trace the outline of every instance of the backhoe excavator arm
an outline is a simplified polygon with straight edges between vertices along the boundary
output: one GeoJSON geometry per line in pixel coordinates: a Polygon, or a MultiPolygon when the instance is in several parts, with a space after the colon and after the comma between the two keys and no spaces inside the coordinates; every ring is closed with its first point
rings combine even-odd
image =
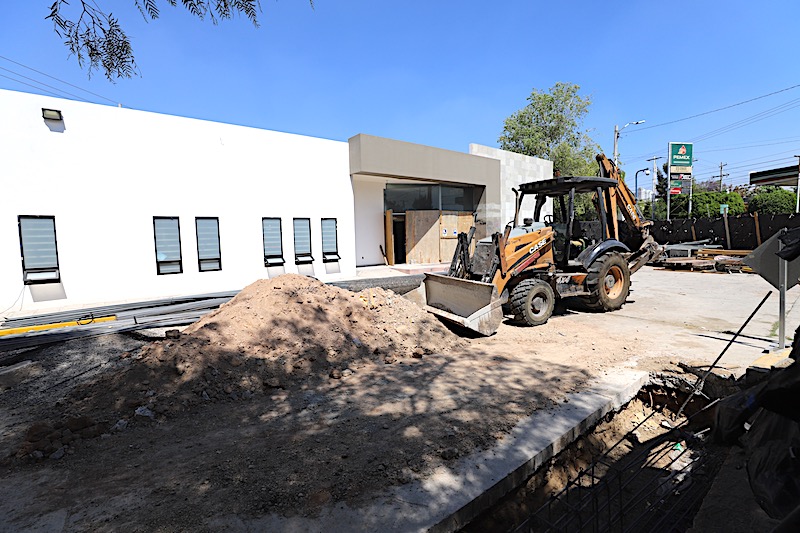
{"type": "Polygon", "coordinates": [[[595,157],[599,164],[601,177],[612,178],[617,182],[615,187],[609,188],[602,192],[602,199],[597,199],[603,203],[606,220],[606,237],[620,240],[617,215],[617,207],[622,213],[624,219],[632,233],[638,233],[642,240],[641,245],[628,256],[629,269],[631,273],[635,272],[645,264],[655,259],[663,253],[663,248],[657,244],[650,234],[651,221],[645,220],[637,205],[633,194],[621,178],[617,167],[604,154],[600,154],[595,157]]]}
{"type": "Polygon", "coordinates": [[[634,195],[620,177],[618,169],[604,154],[600,154],[595,157],[600,166],[601,176],[611,178],[617,181],[617,186],[607,190],[603,199],[608,220],[609,237],[619,239],[616,214],[619,207],[627,224],[631,230],[640,232],[643,238],[649,237],[649,227],[653,222],[645,220],[637,205],[634,195]]]}

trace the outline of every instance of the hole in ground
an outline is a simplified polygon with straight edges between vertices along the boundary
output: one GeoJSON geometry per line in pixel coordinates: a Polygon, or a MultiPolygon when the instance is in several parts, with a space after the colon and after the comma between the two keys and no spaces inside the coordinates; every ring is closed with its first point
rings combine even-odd
{"type": "Polygon", "coordinates": [[[684,392],[660,386],[646,386],[620,411],[611,414],[542,467],[524,483],[462,529],[466,533],[493,531],[682,531],[688,529],[728,452],[728,448],[714,445],[709,440],[713,411],[712,401],[695,395],[679,418],[674,417],[688,395],[684,392]]]}

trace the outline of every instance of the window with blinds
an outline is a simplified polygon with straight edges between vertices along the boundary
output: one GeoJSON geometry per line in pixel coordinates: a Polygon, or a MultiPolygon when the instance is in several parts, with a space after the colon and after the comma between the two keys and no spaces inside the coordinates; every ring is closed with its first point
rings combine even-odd
{"type": "Polygon", "coordinates": [[[60,282],[60,273],[58,259],[55,225],[55,220],[53,216],[18,216],[18,222],[22,257],[23,279],[26,285],[42,283],[55,283],[60,282]]]}
{"type": "Polygon", "coordinates": [[[296,264],[305,264],[313,262],[311,243],[310,219],[306,218],[293,218],[295,260],[296,264]]]}
{"type": "Polygon", "coordinates": [[[182,264],[179,219],[178,217],[153,217],[154,228],[155,248],[157,268],[157,274],[161,275],[166,274],[177,274],[182,273],[182,264]]]}
{"type": "Polygon", "coordinates": [[[213,271],[217,271],[221,270],[221,256],[218,218],[214,217],[196,217],[196,229],[199,272],[213,271]]]}
{"type": "Polygon", "coordinates": [[[266,267],[283,265],[285,262],[283,255],[282,244],[282,230],[280,218],[262,218],[263,245],[264,247],[264,263],[266,267]]]}
{"type": "Polygon", "coordinates": [[[338,251],[337,226],[337,219],[333,218],[323,218],[321,221],[322,243],[323,262],[335,262],[341,260],[338,251]]]}

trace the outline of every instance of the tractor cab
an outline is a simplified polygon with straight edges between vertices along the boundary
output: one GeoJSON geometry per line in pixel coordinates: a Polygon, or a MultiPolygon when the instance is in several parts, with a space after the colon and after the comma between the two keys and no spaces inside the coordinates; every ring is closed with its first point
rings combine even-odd
{"type": "MultiPolygon", "coordinates": [[[[534,214],[530,227],[551,227],[554,233],[554,243],[553,250],[557,268],[565,271],[581,265],[580,257],[595,244],[581,233],[575,217],[576,195],[580,193],[596,193],[596,198],[601,198],[618,185],[615,179],[603,177],[556,177],[551,179],[521,184],[518,189],[517,204],[517,215],[524,196],[529,195],[536,195],[534,214]],[[542,215],[542,210],[548,198],[552,198],[555,215],[542,215]]],[[[608,236],[608,215],[605,211],[605,202],[595,202],[595,207],[598,211],[601,229],[601,240],[608,236]]]]}

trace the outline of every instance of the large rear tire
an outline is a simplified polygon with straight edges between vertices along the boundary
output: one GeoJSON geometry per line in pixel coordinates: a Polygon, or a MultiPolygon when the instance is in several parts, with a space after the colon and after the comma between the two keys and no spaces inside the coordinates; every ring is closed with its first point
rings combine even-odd
{"type": "Polygon", "coordinates": [[[626,260],[618,253],[614,252],[599,257],[590,267],[586,282],[587,290],[592,294],[578,298],[581,306],[589,310],[604,311],[613,311],[621,308],[625,302],[629,293],[630,283],[630,273],[626,260]]]}
{"type": "Polygon", "coordinates": [[[529,326],[536,326],[546,323],[552,314],[555,302],[555,293],[549,284],[539,279],[527,279],[520,282],[511,292],[511,308],[516,320],[529,326]]]}

